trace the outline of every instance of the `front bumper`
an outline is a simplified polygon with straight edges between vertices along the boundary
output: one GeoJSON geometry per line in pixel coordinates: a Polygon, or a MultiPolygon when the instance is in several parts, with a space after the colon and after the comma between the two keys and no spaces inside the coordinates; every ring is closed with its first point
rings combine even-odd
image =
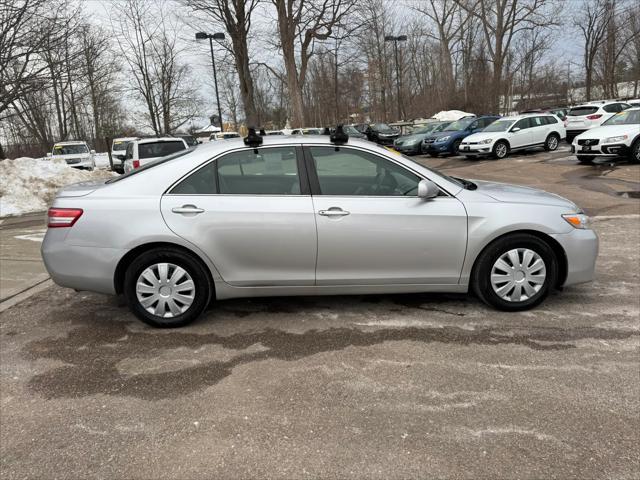
{"type": "Polygon", "coordinates": [[[490,155],[492,152],[492,144],[478,144],[466,145],[463,143],[460,147],[459,152],[461,155],[470,156],[479,156],[490,155]]]}
{"type": "Polygon", "coordinates": [[[394,149],[402,153],[417,154],[421,153],[421,142],[419,142],[419,143],[407,145],[403,145],[395,144],[393,145],[394,149]]]}
{"type": "Polygon", "coordinates": [[[63,228],[48,229],[42,244],[41,252],[45,266],[53,281],[61,286],[78,290],[91,291],[108,294],[115,294],[114,278],[116,265],[128,250],[79,246],[70,245],[65,240],[68,229],[63,228]]]}
{"type": "Polygon", "coordinates": [[[438,143],[434,142],[425,147],[425,151],[428,153],[435,153],[439,154],[446,153],[451,153],[452,145],[450,142],[445,143],[438,143]]]}
{"type": "Polygon", "coordinates": [[[595,271],[595,265],[599,248],[599,240],[597,234],[592,229],[576,229],[566,234],[555,234],[549,235],[553,238],[561,245],[565,253],[567,262],[567,276],[562,286],[566,286],[589,282],[594,279],[595,271]]]}
{"type": "Polygon", "coordinates": [[[623,144],[607,144],[590,146],[590,150],[584,150],[583,147],[574,143],[571,146],[571,152],[580,155],[584,155],[606,157],[612,157],[625,156],[630,154],[630,147],[623,144]]]}

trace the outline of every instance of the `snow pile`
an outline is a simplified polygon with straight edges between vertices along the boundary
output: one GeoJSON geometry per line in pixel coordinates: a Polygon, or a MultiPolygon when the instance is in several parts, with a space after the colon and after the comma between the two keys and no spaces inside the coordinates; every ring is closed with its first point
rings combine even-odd
{"type": "Polygon", "coordinates": [[[115,173],[97,170],[90,172],[69,167],[63,159],[43,160],[23,157],[13,160],[6,160],[0,161],[0,217],[19,215],[30,212],[44,211],[48,208],[58,189],[64,186],[75,183],[110,178],[115,173]]]}
{"type": "Polygon", "coordinates": [[[475,117],[475,114],[465,112],[457,110],[451,110],[447,111],[443,111],[439,112],[431,117],[439,121],[456,121],[464,117],[475,117]]]}

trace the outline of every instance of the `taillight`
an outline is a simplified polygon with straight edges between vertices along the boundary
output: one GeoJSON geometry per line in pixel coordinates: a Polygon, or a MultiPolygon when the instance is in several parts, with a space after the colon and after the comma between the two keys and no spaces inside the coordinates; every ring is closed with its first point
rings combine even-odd
{"type": "Polygon", "coordinates": [[[48,228],[54,228],[69,227],[73,226],[83,213],[83,209],[61,208],[49,208],[48,213],[48,228]]]}
{"type": "Polygon", "coordinates": [[[588,115],[586,118],[590,120],[596,120],[602,117],[602,114],[595,114],[593,115],[588,115]]]}
{"type": "Polygon", "coordinates": [[[132,163],[134,169],[136,169],[140,167],[140,161],[138,160],[133,160],[132,163]]]}

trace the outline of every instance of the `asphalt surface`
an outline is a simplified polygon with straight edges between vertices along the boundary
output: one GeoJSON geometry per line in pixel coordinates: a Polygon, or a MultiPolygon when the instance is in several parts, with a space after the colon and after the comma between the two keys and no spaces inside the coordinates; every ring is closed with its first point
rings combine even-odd
{"type": "MultiPolygon", "coordinates": [[[[501,161],[417,158],[454,175],[536,185],[563,195],[581,204],[594,216],[601,242],[596,281],[556,293],[536,310],[512,314],[493,311],[469,296],[432,294],[254,299],[218,302],[201,321],[187,328],[169,331],[154,330],[137,321],[115,298],[51,287],[0,313],[0,478],[426,478],[640,478],[640,202],[632,192],[640,191],[640,166],[620,164],[585,167],[563,154],[525,154],[501,161]]],[[[11,237],[15,231],[3,227],[2,236],[11,237]]]]}

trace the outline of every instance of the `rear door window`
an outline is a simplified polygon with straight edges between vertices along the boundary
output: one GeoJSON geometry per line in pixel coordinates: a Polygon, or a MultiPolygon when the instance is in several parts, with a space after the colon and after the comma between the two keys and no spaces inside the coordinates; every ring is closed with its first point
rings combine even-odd
{"type": "Polygon", "coordinates": [[[568,113],[568,116],[584,116],[593,114],[597,112],[598,111],[598,107],[592,106],[586,106],[584,107],[575,107],[571,109],[568,113]]]}
{"type": "Polygon", "coordinates": [[[161,157],[186,149],[184,142],[180,140],[181,141],[167,141],[159,142],[143,143],[138,145],[138,158],[141,159],[161,157]]]}
{"type": "Polygon", "coordinates": [[[514,128],[519,128],[522,130],[529,128],[530,128],[531,124],[530,122],[530,118],[524,118],[520,120],[514,125],[514,128]]]}

